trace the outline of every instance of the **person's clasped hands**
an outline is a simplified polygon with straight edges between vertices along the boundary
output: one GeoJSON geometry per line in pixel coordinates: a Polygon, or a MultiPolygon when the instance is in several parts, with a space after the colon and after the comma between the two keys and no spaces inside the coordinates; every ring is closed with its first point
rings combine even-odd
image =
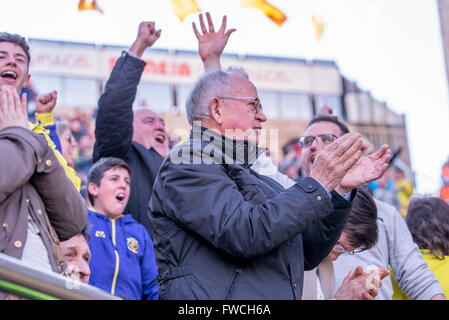
{"type": "Polygon", "coordinates": [[[378,293],[378,289],[382,287],[382,280],[390,274],[390,271],[380,268],[368,268],[365,272],[361,266],[358,266],[354,272],[350,271],[335,295],[334,300],[374,300],[378,293]]]}

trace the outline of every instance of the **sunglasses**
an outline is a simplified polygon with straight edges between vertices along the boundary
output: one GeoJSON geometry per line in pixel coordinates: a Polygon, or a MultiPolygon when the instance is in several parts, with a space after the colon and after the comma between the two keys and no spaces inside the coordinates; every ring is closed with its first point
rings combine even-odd
{"type": "Polygon", "coordinates": [[[310,147],[315,139],[315,138],[319,137],[324,144],[329,144],[336,140],[338,138],[336,135],[332,134],[321,134],[323,135],[313,136],[305,136],[300,138],[299,141],[298,141],[301,146],[301,147],[306,148],[310,147]]]}

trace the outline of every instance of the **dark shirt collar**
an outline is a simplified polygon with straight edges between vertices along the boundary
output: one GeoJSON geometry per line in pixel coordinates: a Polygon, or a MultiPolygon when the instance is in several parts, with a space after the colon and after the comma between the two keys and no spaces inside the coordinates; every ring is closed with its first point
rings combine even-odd
{"type": "Polygon", "coordinates": [[[247,168],[254,164],[258,157],[268,149],[264,148],[258,147],[256,145],[246,140],[231,139],[214,130],[209,129],[202,126],[196,126],[194,125],[190,133],[190,140],[194,148],[194,152],[200,151],[202,159],[207,161],[209,163],[212,161],[216,163],[220,161],[227,164],[239,164],[247,168]],[[201,150],[195,150],[195,143],[201,146],[201,150]]]}

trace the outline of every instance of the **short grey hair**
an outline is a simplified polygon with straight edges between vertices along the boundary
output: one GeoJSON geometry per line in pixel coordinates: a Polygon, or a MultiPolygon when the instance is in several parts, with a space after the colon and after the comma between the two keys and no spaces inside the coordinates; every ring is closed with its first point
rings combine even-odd
{"type": "Polygon", "coordinates": [[[194,121],[201,121],[210,117],[209,105],[211,100],[219,96],[229,96],[234,94],[232,86],[232,81],[230,77],[230,73],[220,70],[216,70],[204,74],[196,83],[188,97],[186,103],[186,111],[189,124],[192,125],[194,121]]]}

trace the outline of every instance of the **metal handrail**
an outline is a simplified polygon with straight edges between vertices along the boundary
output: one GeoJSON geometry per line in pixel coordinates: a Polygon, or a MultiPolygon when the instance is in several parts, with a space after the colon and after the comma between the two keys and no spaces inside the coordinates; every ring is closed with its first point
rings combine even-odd
{"type": "Polygon", "coordinates": [[[113,296],[102,290],[69,277],[58,274],[36,270],[25,265],[18,259],[0,253],[0,291],[6,292],[29,299],[60,300],[122,300],[119,297],[113,296]]]}

